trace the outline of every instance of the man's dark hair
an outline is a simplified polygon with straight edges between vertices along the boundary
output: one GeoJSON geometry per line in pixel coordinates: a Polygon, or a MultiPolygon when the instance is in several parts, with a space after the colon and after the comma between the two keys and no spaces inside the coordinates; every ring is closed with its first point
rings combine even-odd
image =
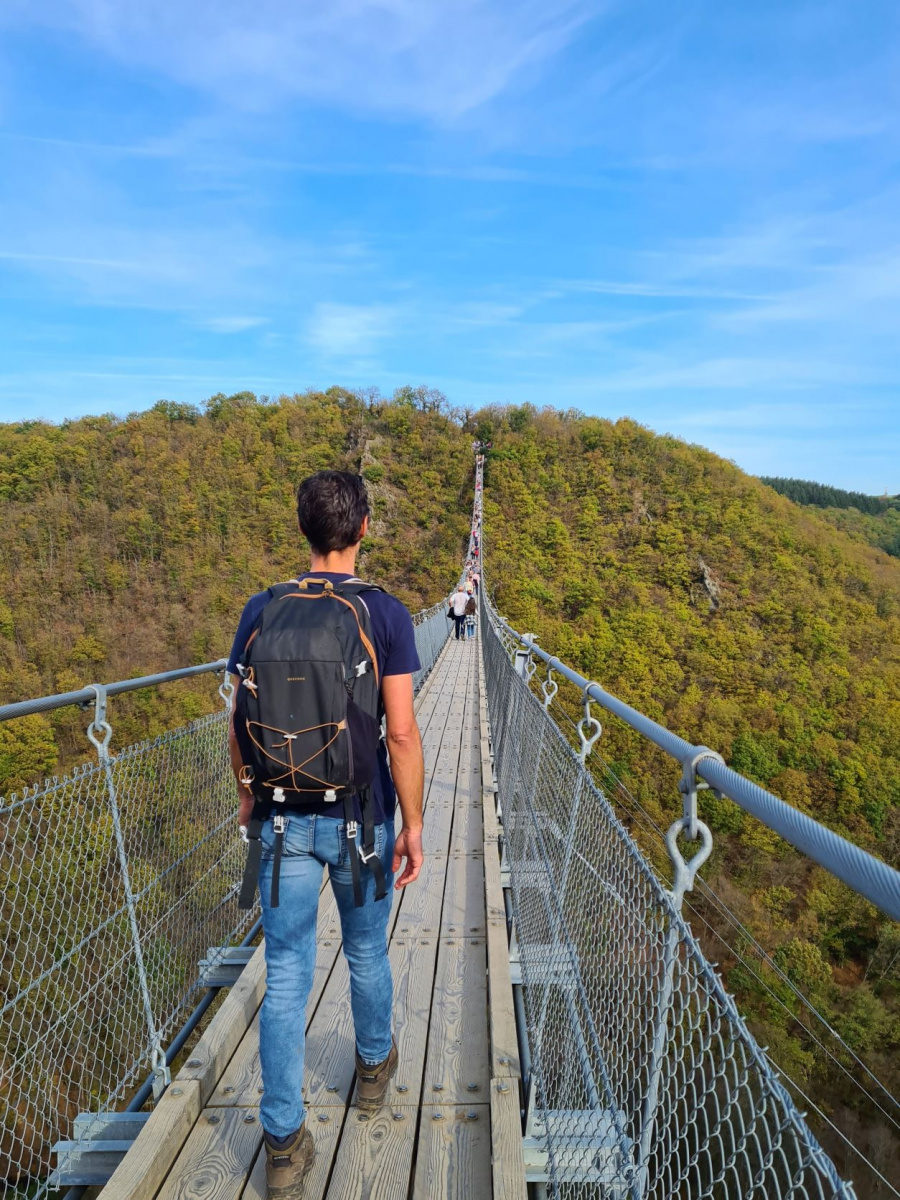
{"type": "Polygon", "coordinates": [[[304,479],[299,486],[297,494],[297,513],[301,531],[308,541],[312,550],[320,555],[347,549],[358,541],[362,522],[370,512],[365,484],[361,476],[345,471],[324,470],[304,479]]]}

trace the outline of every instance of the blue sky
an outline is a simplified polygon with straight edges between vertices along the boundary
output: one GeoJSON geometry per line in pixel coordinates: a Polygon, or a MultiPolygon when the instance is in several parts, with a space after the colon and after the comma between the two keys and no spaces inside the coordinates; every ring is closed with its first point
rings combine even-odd
{"type": "Polygon", "coordinates": [[[392,389],[407,382],[437,385],[457,404],[530,401],[640,421],[710,447],[752,472],[803,476],[875,493],[900,491],[900,8],[896,0],[684,0],[503,0],[291,0],[5,0],[0,9],[0,420],[143,409],[162,397],[197,402],[222,389],[274,394],[334,383],[392,389]]]}

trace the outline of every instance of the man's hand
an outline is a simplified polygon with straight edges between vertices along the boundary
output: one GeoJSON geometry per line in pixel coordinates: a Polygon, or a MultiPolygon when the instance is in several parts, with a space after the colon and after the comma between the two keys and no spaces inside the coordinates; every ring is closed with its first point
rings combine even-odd
{"type": "Polygon", "coordinates": [[[250,823],[254,801],[254,797],[251,791],[240,782],[243,764],[240,750],[234,728],[234,714],[236,705],[237,687],[235,687],[232,696],[232,707],[228,732],[228,742],[231,765],[237,782],[239,801],[239,811],[238,816],[239,826],[242,830],[246,830],[250,823]]]}
{"type": "Polygon", "coordinates": [[[396,839],[392,864],[392,872],[396,875],[401,865],[402,859],[406,857],[406,865],[403,872],[394,884],[395,889],[399,890],[415,880],[418,876],[424,860],[421,829],[416,830],[408,829],[404,826],[396,839]]]}

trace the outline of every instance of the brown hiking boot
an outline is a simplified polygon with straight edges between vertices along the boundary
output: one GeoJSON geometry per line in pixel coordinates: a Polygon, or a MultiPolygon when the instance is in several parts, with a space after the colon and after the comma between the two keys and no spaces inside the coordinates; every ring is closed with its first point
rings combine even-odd
{"type": "Polygon", "coordinates": [[[367,1067],[356,1054],[356,1065],[358,1086],[357,1091],[357,1108],[362,1114],[373,1115],[378,1111],[384,1102],[390,1080],[396,1072],[399,1058],[396,1043],[392,1038],[392,1048],[387,1058],[380,1064],[367,1067]]]}
{"type": "Polygon", "coordinates": [[[267,1135],[264,1139],[266,1155],[267,1200],[302,1200],[305,1179],[313,1164],[315,1149],[313,1139],[305,1121],[292,1141],[283,1146],[272,1146],[267,1135]]]}

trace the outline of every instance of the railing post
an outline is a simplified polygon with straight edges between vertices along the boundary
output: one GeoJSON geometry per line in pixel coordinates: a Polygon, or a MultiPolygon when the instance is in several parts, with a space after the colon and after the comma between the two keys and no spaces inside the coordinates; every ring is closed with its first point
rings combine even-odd
{"type": "Polygon", "coordinates": [[[536,665],[533,660],[532,650],[538,639],[536,634],[527,633],[523,636],[529,640],[525,646],[516,648],[514,658],[514,666],[516,673],[527,681],[530,681],[536,670],[536,665]]]}
{"type": "Polygon", "coordinates": [[[654,1018],[654,1035],[651,1050],[648,1086],[642,1110],[641,1131],[637,1164],[642,1196],[647,1196],[650,1188],[649,1160],[659,1101],[659,1088],[667,1042],[668,1025],[674,991],[674,974],[679,936],[678,919],[681,913],[685,891],[692,890],[697,872],[712,852],[712,833],[696,814],[696,789],[685,789],[685,814],[670,826],[665,838],[668,852],[674,868],[673,888],[670,894],[673,907],[678,916],[669,913],[669,925],[665,937],[661,988],[654,1018]],[[678,834],[684,830],[689,836],[692,825],[701,841],[701,847],[690,861],[686,862],[677,846],[678,834]]]}
{"type": "Polygon", "coordinates": [[[86,734],[96,749],[99,762],[104,772],[116,843],[117,852],[137,969],[145,1020],[147,1025],[151,1049],[152,1087],[154,1099],[158,1100],[172,1080],[159,1033],[156,1028],[139,931],[135,898],[133,893],[113,770],[109,746],[112,730],[107,720],[107,691],[103,685],[89,685],[95,696],[95,712],[86,734]]]}

